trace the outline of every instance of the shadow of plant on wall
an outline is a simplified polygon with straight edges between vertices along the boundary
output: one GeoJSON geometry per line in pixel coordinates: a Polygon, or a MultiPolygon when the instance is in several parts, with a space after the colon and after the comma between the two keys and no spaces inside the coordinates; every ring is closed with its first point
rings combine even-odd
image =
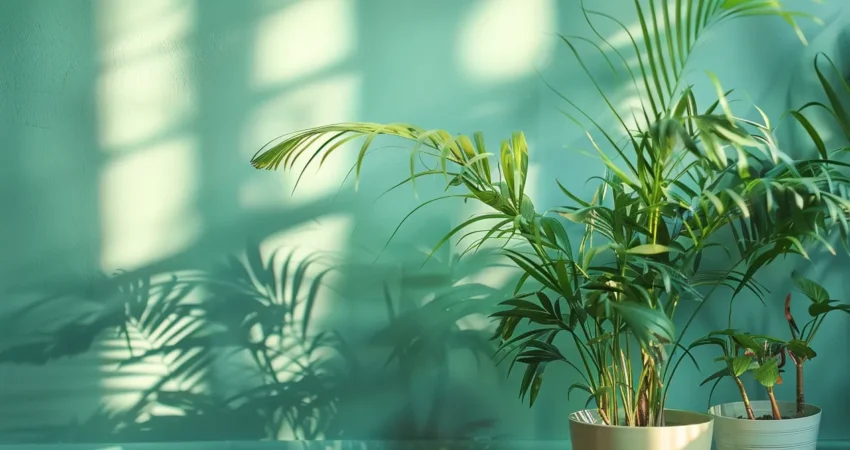
{"type": "MultiPolygon", "coordinates": [[[[97,308],[59,323],[56,330],[0,352],[0,363],[44,364],[55,359],[79,355],[92,349],[100,339],[120,338],[130,357],[106,362],[118,373],[155,361],[166,366],[166,373],[142,393],[136,403],[121,411],[106,407],[83,422],[54,430],[45,439],[67,441],[149,440],[153,436],[166,439],[274,438],[284,428],[298,438],[313,439],[321,434],[334,409],[338,394],[336,390],[347,371],[343,341],[333,332],[308,333],[316,298],[328,269],[322,269],[314,275],[317,257],[296,261],[294,252],[278,258],[276,252],[264,260],[257,247],[248,247],[243,259],[234,256],[207,272],[189,272],[128,279],[102,277],[97,295],[88,298],[97,308]],[[224,365],[234,372],[235,392],[215,392],[215,365],[224,365]]],[[[41,307],[49,307],[62,296],[48,297],[41,307]]]]}
{"type": "MultiPolygon", "coordinates": [[[[486,436],[492,437],[496,420],[472,391],[453,378],[451,372],[465,371],[479,381],[489,373],[496,378],[492,358],[497,348],[492,340],[492,325],[486,317],[501,297],[497,288],[468,279],[468,271],[459,264],[460,257],[454,256],[451,260],[438,263],[439,277],[417,271],[402,276],[402,293],[394,295],[384,283],[383,296],[388,324],[370,337],[366,345],[380,349],[383,364],[376,370],[362,370],[354,380],[355,388],[347,390],[343,401],[348,409],[340,415],[340,423],[352,423],[351,416],[357,414],[373,395],[389,395],[404,401],[389,405],[395,412],[370,437],[394,440],[470,439],[486,436]],[[435,284],[448,287],[435,293],[427,287],[435,284]],[[485,318],[486,326],[476,323],[476,318],[485,318]],[[466,365],[458,366],[457,361],[466,361],[466,365]],[[417,293],[417,287],[422,288],[422,294],[417,293]]],[[[480,270],[485,267],[495,267],[488,251],[465,257],[465,264],[480,270]]],[[[355,431],[357,439],[365,437],[363,431],[355,431]]]]}
{"type": "Polygon", "coordinates": [[[452,396],[448,375],[448,352],[458,348],[471,350],[478,357],[493,354],[486,330],[462,330],[456,322],[490,304],[468,300],[493,289],[474,282],[411,308],[401,309],[390,297],[385,298],[390,324],[370,340],[371,345],[392,348],[386,365],[367,369],[341,334],[313,324],[320,294],[331,288],[326,279],[333,275],[331,258],[313,254],[303,258],[295,252],[278,250],[264,258],[258,246],[248,246],[242,255],[229,257],[209,270],[191,270],[147,276],[123,273],[99,276],[78,289],[44,297],[39,303],[4,319],[12,321],[47,310],[64,311],[63,302],[79,305],[83,299],[88,309],[75,315],[61,314],[46,333],[32,332],[25,340],[0,351],[0,363],[40,365],[97,351],[106,343],[111,348],[119,347],[124,357],[102,357],[104,369],[119,377],[152,365],[165,366],[164,373],[148,386],[129,392],[134,400],[119,408],[104,401],[98,411],[84,419],[53,428],[3,430],[20,441],[79,442],[129,442],[209,440],[359,438],[365,433],[338,411],[344,401],[356,402],[351,393],[377,392],[391,384],[412,395],[416,376],[426,366],[436,367],[441,376],[433,392],[427,424],[416,423],[417,407],[402,394],[402,411],[390,417],[377,433],[382,438],[464,437],[493,425],[489,417],[446,429],[437,422],[451,407],[443,402],[452,396]]]}

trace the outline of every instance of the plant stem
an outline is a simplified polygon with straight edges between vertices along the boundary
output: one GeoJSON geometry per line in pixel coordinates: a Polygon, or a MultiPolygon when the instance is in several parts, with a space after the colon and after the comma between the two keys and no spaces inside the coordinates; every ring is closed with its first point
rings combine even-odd
{"type": "Polygon", "coordinates": [[[652,356],[642,349],[641,353],[642,361],[642,366],[638,394],[638,402],[637,426],[653,426],[656,417],[653,415],[661,412],[656,409],[663,409],[663,404],[658,408],[657,396],[661,393],[662,389],[658,385],[660,382],[652,356]]]}
{"type": "Polygon", "coordinates": [[[771,405],[773,417],[774,420],[781,420],[781,416],[776,399],[774,395],[773,388],[768,386],[767,391],[771,405]]]}
{"type": "Polygon", "coordinates": [[[739,377],[734,377],[735,382],[738,386],[745,408],[747,413],[748,419],[755,420],[755,417],[747,394],[744,386],[739,377]]]}
{"type": "Polygon", "coordinates": [[[804,414],[804,407],[805,401],[804,394],[803,371],[803,362],[801,361],[796,364],[796,413],[798,417],[802,417],[804,414]]]}

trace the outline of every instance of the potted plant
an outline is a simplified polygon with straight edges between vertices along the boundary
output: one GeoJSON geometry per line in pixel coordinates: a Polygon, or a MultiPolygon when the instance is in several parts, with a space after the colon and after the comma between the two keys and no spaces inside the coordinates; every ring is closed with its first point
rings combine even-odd
{"type": "Polygon", "coordinates": [[[718,359],[725,363],[723,368],[704,380],[703,384],[714,381],[714,388],[724,378],[733,378],[743,401],[712,406],[709,411],[715,417],[715,433],[718,450],[730,450],[747,449],[753,447],[779,449],[816,450],[821,411],[817,406],[805,403],[803,369],[804,363],[818,355],[811,347],[812,340],[829,312],[836,311],[850,312],[850,305],[836,304],[824,287],[794,272],[792,276],[797,287],[811,302],[808,309],[811,319],[800,330],[791,312],[791,294],[786,295],[784,311],[790,330],[790,339],[786,340],[768,336],[750,334],[731,329],[713,332],[692,344],[691,348],[706,345],[716,346],[723,354],[718,359]],[[781,373],[789,361],[794,366],[796,377],[796,400],[792,402],[777,401],[774,390],[783,380],[781,373]],[[766,390],[769,401],[751,401],[741,378],[750,374],[766,390]]]}
{"type": "MultiPolygon", "coordinates": [[[[559,184],[570,205],[539,213],[526,193],[529,148],[521,131],[502,142],[498,152],[490,152],[482,134],[461,135],[404,124],[342,123],[294,132],[256,154],[251,163],[257,168],[294,170],[296,162],[321,163],[348,142],[363,138],[353,171],[359,180],[364,158],[377,136],[391,136],[412,142],[411,173],[400,185],[431,175],[446,176],[448,188],[462,191],[426,201],[415,210],[441,199],[477,200],[491,209],[462,222],[437,243],[435,250],[456,236],[475,237],[466,250],[474,250],[489,242],[498,242],[522,274],[511,297],[496,314],[501,356],[525,366],[519,392],[533,404],[540,392],[545,369],[549,363],[563,363],[576,370],[583,381],[569,388],[585,391],[594,407],[570,415],[573,448],[709,450],[713,420],[707,415],[666,409],[668,384],[686,352],[673,359],[693,315],[678,334],[672,322],[680,301],[708,297],[716,287],[734,283],[737,290],[753,288],[752,274],[780,254],[803,252],[802,243],[816,239],[816,233],[783,228],[786,215],[798,211],[784,201],[811,187],[809,171],[830,171],[828,158],[794,162],[778,148],[766,116],[761,123],[738,118],[732,112],[720,83],[712,77],[717,96],[707,108],[698,108],[696,96],[684,77],[690,52],[708,27],[735,17],[758,15],[782,17],[794,26],[797,13],[786,11],[778,3],[753,0],[684,2],[663,0],[644,5],[634,2],[641,33],[634,37],[623,23],[610,15],[581,7],[585,18],[603,46],[612,48],[642,103],[636,111],[621,111],[588,70],[576,46],[591,41],[583,38],[560,36],[592,81],[617,125],[608,129],[567,98],[561,96],[577,113],[566,116],[587,131],[587,137],[607,170],[591,199],[584,199],[559,184]],[[741,259],[755,258],[745,269],[712,270],[701,266],[702,256],[713,249],[724,250],[717,231],[736,228],[744,221],[753,241],[774,248],[766,257],[757,246],[741,248],[741,259]],[[598,22],[614,22],[630,37],[636,66],[597,31],[598,22]],[[569,237],[564,219],[584,227],[580,240],[569,237]],[[432,159],[434,166],[414,165],[417,156],[432,159]],[[565,353],[565,342],[577,352],[575,358],[565,353]],[[776,226],[788,233],[772,233],[776,226]]],[[[843,216],[848,205],[837,205],[843,216]]]]}

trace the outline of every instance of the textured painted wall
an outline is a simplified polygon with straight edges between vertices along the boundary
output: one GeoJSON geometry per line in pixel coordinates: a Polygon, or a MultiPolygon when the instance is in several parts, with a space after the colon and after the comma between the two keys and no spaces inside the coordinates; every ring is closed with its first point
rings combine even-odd
{"type": "MultiPolygon", "coordinates": [[[[556,368],[548,378],[540,404],[530,411],[516,400],[517,375],[509,379],[469,343],[481,337],[490,300],[478,299],[454,330],[443,316],[435,319],[441,342],[456,345],[446,354],[383,366],[390,349],[367,338],[388,325],[387,293],[399,308],[421,305],[445,290],[461,297],[510,285],[510,270],[486,266],[488,257],[455,262],[446,248],[421,269],[428,248],[473,211],[459,203],[437,204],[414,215],[385,250],[384,245],[400,220],[418,204],[408,187],[377,197],[405,176],[409,158],[390,141],[366,165],[359,191],[340,186],[353,161],[353,152],[337,154],[319,173],[307,171],[293,196],[293,178],[253,170],[247,162],[257,149],[275,136],[297,129],[337,121],[407,122],[459,132],[484,131],[494,146],[514,130],[524,130],[532,147],[533,196],[539,209],[561,203],[554,179],[581,190],[587,175],[601,173],[601,165],[564,147],[583,147],[583,135],[558,114],[559,103],[535,72],[601,117],[602,106],[565,48],[549,33],[588,34],[575,2],[550,0],[391,1],[377,0],[149,0],[7,0],[0,2],[0,186],[0,293],[0,349],[31,343],[32,335],[56,328],[98,308],[102,277],[123,269],[125,279],[176,271],[207,271],[226,256],[258,243],[266,256],[276,247],[303,256],[322,252],[324,264],[335,269],[318,297],[313,326],[343,332],[366,370],[348,387],[332,430],[350,438],[457,437],[465,433],[523,438],[563,438],[567,432],[566,414],[581,407],[584,400],[564,396],[575,375],[556,368]],[[58,293],[64,298],[20,315],[21,310],[58,293]]],[[[174,361],[150,359],[130,367],[116,364],[136,354],[114,333],[63,339],[68,347],[91,348],[80,355],[39,364],[0,364],[0,442],[32,438],[52,440],[46,428],[86,420],[102,405],[119,409],[132,404],[170,368],[174,361]]],[[[815,51],[826,51],[846,66],[850,7],[836,0],[823,5],[799,4],[825,20],[825,26],[805,25],[811,45],[805,48],[778,19],[738,22],[717,28],[695,57],[689,80],[707,88],[697,92],[712,95],[702,71],[711,68],[725,83],[775,117],[819,95],[810,64],[815,51]]],[[[818,335],[821,356],[809,364],[808,399],[824,407],[822,439],[850,439],[843,425],[850,412],[845,369],[850,363],[847,341],[850,317],[834,317],[818,335]]],[[[673,408],[704,409],[709,389],[696,388],[702,375],[693,367],[683,367],[671,394],[673,408]]],[[[764,309],[752,299],[741,299],[736,324],[779,334],[786,331],[779,308],[764,309]]],[[[217,361],[196,388],[205,393],[227,393],[248,382],[235,361],[217,361]]],[[[807,274],[823,281],[837,297],[850,293],[841,276],[849,261],[817,255],[807,274]]],[[[158,431],[142,439],[218,439],[240,435],[234,425],[158,431]]],[[[774,264],[759,277],[779,298],[791,287],[787,274],[802,261],[774,264]]],[[[725,327],[726,301],[720,298],[704,312],[692,334],[725,327]]],[[[631,24],[629,1],[619,0],[603,6],[631,24]]],[[[439,182],[417,185],[420,200],[441,192],[439,182]]],[[[780,137],[791,146],[801,142],[799,130],[780,128],[780,137]]],[[[126,336],[142,349],[156,345],[138,331],[126,336]]],[[[82,439],[101,439],[105,423],[93,423],[82,439]]],[[[721,385],[714,400],[734,401],[733,388],[721,385]]],[[[603,87],[617,93],[623,80],[606,76],[603,87]]],[[[588,59],[594,69],[605,70],[599,57],[588,59]]]]}

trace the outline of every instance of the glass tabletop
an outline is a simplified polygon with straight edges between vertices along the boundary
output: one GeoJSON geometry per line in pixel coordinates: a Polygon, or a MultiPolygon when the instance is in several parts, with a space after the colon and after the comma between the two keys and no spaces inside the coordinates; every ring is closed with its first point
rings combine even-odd
{"type": "Polygon", "coordinates": [[[115,444],[52,444],[0,445],[0,450],[132,450],[162,450],[169,449],[192,450],[516,450],[570,450],[570,441],[495,441],[491,440],[471,441],[434,441],[269,441],[263,442],[249,441],[195,442],[131,443],[115,444]]]}
{"type": "MultiPolygon", "coordinates": [[[[0,450],[169,450],[173,449],[184,450],[571,450],[570,441],[525,441],[515,440],[447,441],[431,441],[260,441],[180,442],[98,444],[0,444],[0,450]]],[[[817,446],[818,450],[850,450],[850,441],[820,441],[817,446]]]]}

